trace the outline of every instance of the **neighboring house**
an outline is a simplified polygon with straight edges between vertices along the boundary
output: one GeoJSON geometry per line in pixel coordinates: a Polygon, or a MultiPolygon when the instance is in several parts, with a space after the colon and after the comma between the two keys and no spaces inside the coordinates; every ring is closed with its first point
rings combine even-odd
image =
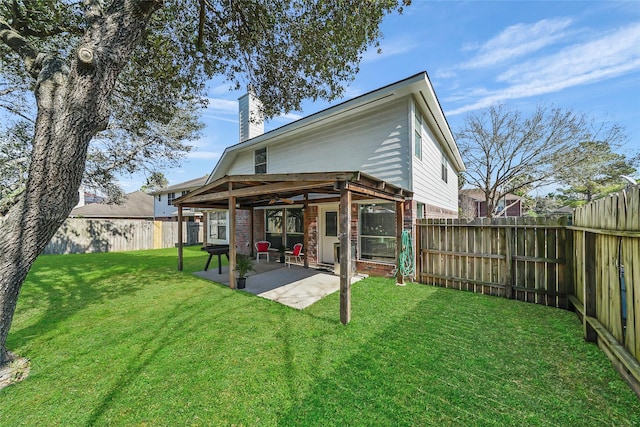
{"type": "Polygon", "coordinates": [[[95,203],[87,204],[81,207],[74,208],[69,215],[71,217],[81,217],[91,219],[153,219],[153,197],[141,191],[137,191],[132,193],[127,194],[126,202],[122,205],[102,203],[95,203]]]}
{"type": "Polygon", "coordinates": [[[351,231],[352,255],[359,271],[388,275],[396,264],[399,225],[413,232],[414,219],[429,217],[458,217],[458,173],[464,170],[464,164],[426,72],[413,76],[342,103],[263,134],[255,113],[258,101],[248,95],[240,97],[240,142],[226,149],[203,187],[176,201],[177,205],[208,208],[207,243],[224,244],[230,242],[228,201],[232,196],[237,202],[235,245],[238,252],[251,253],[257,240],[268,240],[276,248],[306,241],[304,251],[311,264],[333,264],[340,235],[340,201],[351,200],[351,231]],[[354,194],[346,199],[341,196],[346,188],[354,194]],[[404,217],[396,220],[396,213],[404,217]]]}
{"type": "Polygon", "coordinates": [[[78,191],[79,199],[77,205],[74,207],[81,207],[93,203],[102,203],[107,199],[94,193],[90,193],[85,191],[81,187],[78,191]]]}
{"type": "MultiPolygon", "coordinates": [[[[482,218],[487,217],[487,205],[484,191],[477,189],[463,189],[459,191],[459,203],[460,207],[463,211],[467,210],[471,211],[469,216],[472,218],[477,217],[482,218]],[[468,206],[472,207],[469,209],[465,208],[468,206]]],[[[508,193],[499,198],[496,204],[496,213],[492,216],[497,217],[518,217],[522,216],[522,197],[508,193]]]]}
{"type": "MultiPolygon", "coordinates": [[[[170,186],[150,193],[154,198],[154,202],[153,206],[154,216],[156,220],[177,221],[177,209],[173,204],[173,200],[185,195],[189,192],[204,185],[207,179],[207,175],[202,177],[197,178],[170,186]]],[[[200,221],[202,217],[202,213],[193,210],[189,208],[183,208],[183,215],[195,221],[200,221]]]]}

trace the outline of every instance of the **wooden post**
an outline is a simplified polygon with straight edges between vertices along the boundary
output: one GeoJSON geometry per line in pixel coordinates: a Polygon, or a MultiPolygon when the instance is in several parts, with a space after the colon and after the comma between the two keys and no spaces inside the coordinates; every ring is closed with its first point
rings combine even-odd
{"type": "Polygon", "coordinates": [[[183,222],[182,205],[177,205],[178,213],[178,271],[183,271],[183,235],[182,228],[183,222]]]}
{"type": "Polygon", "coordinates": [[[351,192],[347,187],[345,182],[340,182],[340,189],[339,228],[340,256],[340,322],[346,325],[350,322],[351,312],[350,274],[351,272],[351,192]]]}
{"type": "Polygon", "coordinates": [[[203,221],[203,241],[202,243],[203,247],[207,247],[208,235],[208,227],[209,213],[207,212],[202,212],[203,216],[202,215],[203,221]]]}
{"type": "Polygon", "coordinates": [[[506,267],[505,276],[505,298],[513,299],[513,284],[512,279],[513,257],[513,247],[514,243],[513,238],[513,230],[511,226],[514,221],[508,220],[506,224],[505,231],[505,269],[506,267]]]}
{"type": "Polygon", "coordinates": [[[308,261],[309,235],[307,226],[307,221],[309,218],[309,207],[308,192],[305,192],[304,196],[303,215],[303,267],[308,269],[309,265],[308,261]]]}
{"type": "MultiPolygon", "coordinates": [[[[236,196],[230,196],[228,201],[229,219],[229,283],[230,289],[236,289],[236,274],[235,270],[236,260],[236,196]]],[[[230,182],[229,187],[229,191],[233,190],[230,182]]]]}
{"type": "Polygon", "coordinates": [[[404,277],[401,271],[401,263],[402,241],[402,234],[404,226],[404,201],[396,201],[396,261],[397,267],[396,280],[398,285],[404,285],[404,277]]]}
{"type": "Polygon", "coordinates": [[[421,273],[423,272],[422,257],[422,247],[423,249],[422,240],[422,233],[424,225],[422,224],[423,218],[420,223],[416,225],[416,239],[414,244],[415,246],[415,274],[416,274],[414,279],[417,283],[421,283],[421,273]]]}
{"type": "Polygon", "coordinates": [[[596,234],[584,231],[584,237],[585,255],[584,260],[585,266],[584,289],[584,312],[583,322],[584,336],[585,340],[592,342],[596,342],[597,338],[597,333],[590,323],[588,322],[587,317],[597,318],[597,288],[596,265],[596,234]]]}
{"type": "Polygon", "coordinates": [[[249,212],[249,230],[250,228],[249,235],[250,254],[253,258],[255,256],[254,249],[255,249],[254,230],[254,214],[255,212],[253,207],[250,207],[249,212]]]}

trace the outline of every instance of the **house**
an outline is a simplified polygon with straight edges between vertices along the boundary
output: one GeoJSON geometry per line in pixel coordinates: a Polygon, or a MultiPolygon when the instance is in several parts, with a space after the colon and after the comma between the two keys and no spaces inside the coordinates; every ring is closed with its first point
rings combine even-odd
{"type": "Polygon", "coordinates": [[[292,248],[295,243],[304,243],[305,263],[334,265],[340,247],[350,254],[357,271],[380,275],[391,275],[395,270],[400,249],[401,230],[407,230],[414,235],[413,225],[416,218],[437,217],[455,218],[458,214],[458,173],[465,169],[450,128],[425,71],[408,78],[357,97],[263,134],[258,114],[259,102],[249,94],[240,98],[240,143],[227,147],[203,187],[173,201],[178,206],[207,210],[206,239],[208,244],[228,244],[239,253],[253,254],[255,241],[268,240],[274,247],[292,248]]]}
{"type": "MultiPolygon", "coordinates": [[[[463,189],[459,191],[459,206],[462,211],[468,211],[467,218],[480,218],[487,217],[487,205],[484,191],[479,189],[463,189]]],[[[519,217],[523,215],[522,206],[522,197],[508,193],[499,198],[495,208],[494,217],[519,217]]]]}
{"type": "Polygon", "coordinates": [[[153,197],[141,191],[138,191],[127,194],[126,202],[122,205],[102,203],[92,203],[79,207],[74,208],[69,215],[71,217],[79,217],[91,219],[153,219],[154,214],[153,209],[153,197]]]}
{"type": "Polygon", "coordinates": [[[88,192],[81,187],[78,191],[79,196],[77,205],[74,207],[81,207],[93,203],[101,203],[106,201],[106,198],[97,194],[88,192]]]}
{"type": "MultiPolygon", "coordinates": [[[[154,197],[153,206],[154,217],[156,220],[173,221],[177,221],[178,216],[176,207],[172,203],[177,198],[186,195],[191,191],[200,187],[206,183],[207,175],[164,188],[148,193],[154,197]]],[[[183,208],[183,215],[193,221],[201,221],[202,213],[198,212],[190,208],[183,208]]]]}

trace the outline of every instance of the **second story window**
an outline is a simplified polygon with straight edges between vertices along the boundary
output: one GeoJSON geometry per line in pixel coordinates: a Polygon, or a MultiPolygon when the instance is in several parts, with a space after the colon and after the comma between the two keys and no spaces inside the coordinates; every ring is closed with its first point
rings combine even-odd
{"type": "Polygon", "coordinates": [[[414,125],[415,129],[414,134],[414,156],[419,159],[423,158],[422,157],[422,118],[420,113],[416,112],[414,125]]]}
{"type": "Polygon", "coordinates": [[[443,153],[442,152],[441,171],[441,176],[442,180],[446,183],[448,183],[448,161],[445,154],[443,153]]]}
{"type": "Polygon", "coordinates": [[[175,197],[175,193],[168,193],[167,203],[168,205],[172,205],[173,204],[173,200],[177,197],[175,197]]]}
{"type": "Polygon", "coordinates": [[[254,160],[255,170],[254,168],[256,174],[263,174],[267,173],[267,147],[261,149],[255,150],[254,155],[254,160]]]}

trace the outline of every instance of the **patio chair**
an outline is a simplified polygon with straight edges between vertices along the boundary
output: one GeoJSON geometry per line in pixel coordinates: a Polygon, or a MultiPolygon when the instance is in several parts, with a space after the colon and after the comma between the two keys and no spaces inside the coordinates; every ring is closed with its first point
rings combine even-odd
{"type": "Polygon", "coordinates": [[[298,263],[302,263],[302,251],[303,245],[300,243],[298,243],[294,245],[293,250],[292,252],[287,252],[285,261],[286,265],[290,268],[291,263],[291,259],[294,258],[298,263]]]}
{"type": "Polygon", "coordinates": [[[266,258],[267,262],[270,262],[269,255],[269,250],[272,244],[268,241],[259,241],[255,243],[256,251],[256,259],[257,263],[259,263],[260,255],[266,255],[266,258]]]}

